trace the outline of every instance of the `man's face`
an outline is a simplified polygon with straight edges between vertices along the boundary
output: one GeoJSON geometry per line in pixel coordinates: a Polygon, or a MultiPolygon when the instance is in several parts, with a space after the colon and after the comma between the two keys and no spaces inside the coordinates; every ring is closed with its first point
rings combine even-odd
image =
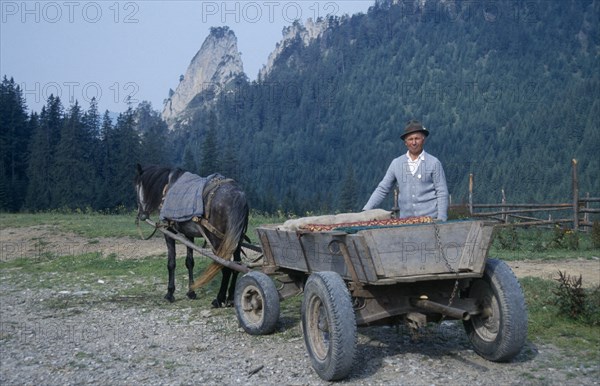
{"type": "Polygon", "coordinates": [[[422,152],[425,141],[425,137],[423,133],[417,132],[419,133],[414,133],[407,136],[404,140],[410,154],[416,156],[418,156],[422,152]]]}

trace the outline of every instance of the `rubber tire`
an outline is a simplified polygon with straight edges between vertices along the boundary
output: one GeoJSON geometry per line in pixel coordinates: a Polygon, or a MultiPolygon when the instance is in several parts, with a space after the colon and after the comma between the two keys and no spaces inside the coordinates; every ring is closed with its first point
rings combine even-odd
{"type": "Polygon", "coordinates": [[[234,304],[238,320],[240,325],[248,334],[255,335],[264,335],[272,333],[275,329],[280,313],[280,305],[279,294],[274,283],[269,276],[259,271],[252,271],[237,280],[234,299],[234,304]]]}
{"type": "Polygon", "coordinates": [[[523,291],[516,277],[508,265],[502,261],[495,259],[487,259],[483,277],[472,282],[468,290],[468,297],[478,298],[478,304],[488,307],[489,312],[488,316],[476,315],[472,316],[470,320],[464,321],[464,327],[475,351],[484,358],[496,362],[508,361],[519,353],[526,342],[528,321],[527,312],[523,291]]]}
{"type": "Polygon", "coordinates": [[[341,276],[334,272],[320,272],[311,274],[305,285],[301,316],[304,341],[314,369],[322,379],[328,381],[339,380],[347,377],[353,368],[357,338],[357,329],[354,311],[352,306],[350,294],[341,276]]]}

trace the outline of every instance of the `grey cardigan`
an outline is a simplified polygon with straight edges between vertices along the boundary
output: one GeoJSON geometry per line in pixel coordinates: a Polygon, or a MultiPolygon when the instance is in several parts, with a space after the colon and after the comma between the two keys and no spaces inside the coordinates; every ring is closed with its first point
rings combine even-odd
{"type": "Polygon", "coordinates": [[[448,190],[445,176],[441,162],[430,154],[423,152],[424,157],[414,175],[410,171],[408,163],[408,156],[405,154],[392,161],[384,177],[372,194],[363,210],[369,210],[378,206],[393,188],[395,181],[399,187],[398,204],[401,218],[413,216],[429,216],[441,221],[447,221],[448,199],[448,190]]]}

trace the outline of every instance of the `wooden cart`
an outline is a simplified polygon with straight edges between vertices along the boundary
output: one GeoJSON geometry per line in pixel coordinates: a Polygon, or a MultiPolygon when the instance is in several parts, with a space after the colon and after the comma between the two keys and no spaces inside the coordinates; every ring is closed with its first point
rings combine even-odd
{"type": "Polygon", "coordinates": [[[476,352],[484,358],[494,361],[507,361],[514,357],[524,345],[527,333],[527,313],[522,289],[510,268],[503,261],[487,258],[492,236],[492,226],[480,221],[471,220],[363,229],[356,232],[345,230],[314,232],[280,230],[277,225],[259,227],[257,231],[264,256],[262,265],[238,279],[235,297],[236,314],[243,329],[253,335],[268,334],[274,332],[279,316],[280,300],[304,292],[301,314],[304,339],[313,367],[323,380],[338,380],[346,377],[353,368],[357,337],[357,326],[403,322],[416,326],[445,319],[461,319],[476,352]]]}

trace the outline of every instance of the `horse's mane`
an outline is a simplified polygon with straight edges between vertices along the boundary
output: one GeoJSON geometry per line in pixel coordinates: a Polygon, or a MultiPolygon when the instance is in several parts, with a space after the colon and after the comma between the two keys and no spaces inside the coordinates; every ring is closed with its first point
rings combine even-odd
{"type": "Polygon", "coordinates": [[[144,194],[144,200],[147,206],[146,210],[150,212],[157,210],[162,201],[165,186],[175,181],[185,172],[183,169],[154,165],[149,165],[141,169],[141,173],[137,173],[135,181],[136,185],[140,183],[143,188],[144,194]]]}

